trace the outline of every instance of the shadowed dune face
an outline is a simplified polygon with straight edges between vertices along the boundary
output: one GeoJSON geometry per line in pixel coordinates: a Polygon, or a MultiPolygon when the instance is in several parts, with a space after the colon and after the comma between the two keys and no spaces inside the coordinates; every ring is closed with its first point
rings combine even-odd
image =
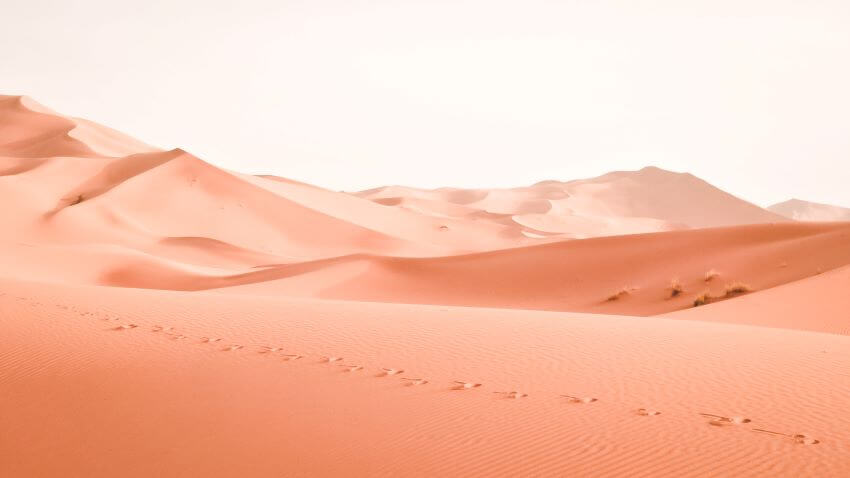
{"type": "Polygon", "coordinates": [[[0,96],[0,156],[10,156],[30,158],[68,156],[102,156],[117,157],[137,153],[158,151],[158,150],[116,131],[87,120],[65,117],[58,114],[27,97],[19,96],[0,96]]]}

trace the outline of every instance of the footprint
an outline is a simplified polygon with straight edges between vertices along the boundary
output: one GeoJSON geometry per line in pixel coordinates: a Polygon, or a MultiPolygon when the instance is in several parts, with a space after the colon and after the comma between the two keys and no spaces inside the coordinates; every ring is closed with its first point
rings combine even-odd
{"type": "Polygon", "coordinates": [[[189,337],[183,334],[169,334],[171,339],[174,340],[180,340],[188,338],[189,337]]]}
{"type": "Polygon", "coordinates": [[[383,368],[382,367],[382,372],[377,376],[388,376],[399,375],[405,372],[404,371],[403,369],[383,368]]]}
{"type": "Polygon", "coordinates": [[[120,331],[121,330],[126,330],[136,328],[139,326],[135,324],[127,324],[125,325],[121,325],[113,328],[112,330],[120,331]]]}
{"type": "Polygon", "coordinates": [[[637,414],[643,416],[654,416],[662,414],[660,413],[662,412],[652,409],[641,408],[637,410],[636,411],[637,414]]]}
{"type": "Polygon", "coordinates": [[[343,372],[353,372],[363,370],[364,367],[359,365],[355,365],[339,364],[339,366],[344,368],[343,372]]]}
{"type": "Polygon", "coordinates": [[[342,357],[330,356],[326,356],[321,358],[321,362],[328,363],[337,362],[342,360],[342,357]]]}
{"type": "Polygon", "coordinates": [[[200,340],[201,343],[213,343],[221,341],[221,339],[219,338],[217,338],[201,337],[200,340]]]}
{"type": "Polygon", "coordinates": [[[528,394],[516,391],[510,391],[508,392],[493,392],[493,393],[502,395],[504,397],[502,398],[510,399],[514,399],[528,397],[528,394]]]}
{"type": "Polygon", "coordinates": [[[401,380],[406,381],[405,385],[408,386],[412,386],[423,385],[429,383],[428,380],[427,380],[420,378],[402,378],[401,380]]]}
{"type": "Polygon", "coordinates": [[[703,413],[699,414],[711,420],[707,424],[714,426],[719,426],[738,425],[748,423],[752,421],[751,419],[739,416],[727,417],[718,415],[703,413]]]}
{"type": "Polygon", "coordinates": [[[794,435],[762,429],[755,428],[751,430],[753,431],[763,433],[765,433],[791,438],[796,444],[813,445],[820,443],[820,441],[810,436],[803,434],[794,434],[794,435]]]}
{"type": "Polygon", "coordinates": [[[298,354],[283,354],[284,360],[285,361],[293,360],[297,360],[302,358],[305,356],[298,354]]]}
{"type": "Polygon", "coordinates": [[[272,353],[282,352],[284,348],[280,347],[277,347],[261,346],[261,350],[258,352],[263,354],[272,353]]]}
{"type": "Polygon", "coordinates": [[[580,403],[585,404],[595,402],[599,399],[591,397],[579,397],[568,395],[561,395],[561,397],[567,398],[569,403],[580,403]]]}
{"type": "Polygon", "coordinates": [[[244,346],[236,344],[232,345],[226,347],[221,351],[232,351],[242,349],[244,346]]]}
{"type": "Polygon", "coordinates": [[[793,436],[795,443],[807,445],[812,445],[820,443],[820,441],[814,438],[804,434],[796,434],[793,436]]]}
{"type": "Polygon", "coordinates": [[[483,386],[481,383],[475,383],[459,381],[453,381],[456,385],[451,388],[454,390],[467,390],[483,386]]]}

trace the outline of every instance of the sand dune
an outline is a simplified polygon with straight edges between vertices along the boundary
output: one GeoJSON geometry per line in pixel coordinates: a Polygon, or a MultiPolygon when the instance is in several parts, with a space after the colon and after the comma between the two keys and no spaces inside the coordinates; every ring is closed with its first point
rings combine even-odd
{"type": "Polygon", "coordinates": [[[3,331],[0,341],[0,406],[16,413],[2,414],[0,475],[112,477],[118,468],[124,476],[516,476],[846,476],[850,418],[847,408],[848,337],[835,335],[692,321],[486,309],[292,300],[0,281],[3,331]],[[383,368],[405,369],[401,375],[382,376],[383,368]],[[364,367],[350,373],[336,363],[364,367]],[[455,381],[481,385],[464,391],[455,381]],[[401,378],[423,379],[418,385],[401,378]],[[734,417],[750,420],[736,425],[734,417]]]}
{"type": "Polygon", "coordinates": [[[664,315],[671,318],[717,322],[730,322],[793,329],[810,330],[850,335],[850,297],[846,293],[850,285],[850,267],[846,266],[835,270],[826,271],[802,280],[792,282],[767,290],[728,301],[680,311],[664,315]]]}
{"type": "Polygon", "coordinates": [[[140,142],[119,132],[86,120],[63,116],[25,96],[0,96],[0,156],[33,157],[74,156],[104,156],[117,157],[136,153],[157,151],[157,149],[140,142]]]}
{"type": "Polygon", "coordinates": [[[792,199],[787,201],[770,206],[766,209],[791,219],[801,221],[850,221],[850,208],[845,208],[831,205],[816,203],[795,199],[792,199]]]}
{"type": "Polygon", "coordinates": [[[640,171],[623,171],[610,173],[596,178],[565,182],[547,181],[523,188],[466,190],[449,188],[426,190],[395,186],[373,189],[355,194],[384,205],[437,215],[441,213],[457,217],[467,217],[476,211],[491,221],[503,223],[506,216],[516,225],[524,226],[533,233],[551,233],[573,238],[580,238],[600,236],[783,221],[785,217],[766,210],[737,198],[689,174],[676,173],[649,166],[640,171]]]}
{"type": "Polygon", "coordinates": [[[802,224],[784,223],[591,239],[443,258],[400,258],[360,255],[306,264],[271,265],[260,270],[226,276],[206,277],[162,269],[139,271],[127,266],[117,269],[104,281],[117,286],[189,290],[199,290],[236,286],[237,293],[282,294],[351,300],[573,311],[638,315],[653,315],[692,307],[695,296],[707,290],[714,296],[723,295],[725,286],[742,281],[758,292],[850,264],[850,223],[802,224]],[[674,297],[670,288],[674,280],[683,289],[674,297]],[[706,273],[716,270],[717,276],[706,282],[706,273]],[[627,292],[611,300],[623,288],[627,292]]]}
{"type": "Polygon", "coordinates": [[[0,477],[355,476],[784,476],[841,477],[850,475],[850,380],[850,326],[846,293],[850,278],[850,222],[797,222],[789,219],[843,219],[836,209],[814,205],[761,209],[689,175],[651,168],[568,182],[547,181],[517,189],[421,189],[393,186],[349,194],[269,175],[255,176],[220,169],[181,149],[161,150],[89,121],[63,116],[26,97],[0,96],[0,328],[0,421],[0,477]]]}

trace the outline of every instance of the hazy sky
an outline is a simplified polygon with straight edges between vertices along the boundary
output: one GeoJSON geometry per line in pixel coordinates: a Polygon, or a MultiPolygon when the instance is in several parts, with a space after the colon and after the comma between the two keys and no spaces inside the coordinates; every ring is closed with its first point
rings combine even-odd
{"type": "Polygon", "coordinates": [[[28,95],[59,112],[95,120],[162,148],[181,147],[217,165],[243,172],[277,174],[335,189],[353,190],[388,184],[479,187],[524,185],[547,179],[572,179],[651,165],[692,173],[761,206],[793,197],[850,206],[850,2],[846,0],[585,0],[454,0],[154,1],[13,1],[4,5],[0,42],[0,93],[28,95]]]}

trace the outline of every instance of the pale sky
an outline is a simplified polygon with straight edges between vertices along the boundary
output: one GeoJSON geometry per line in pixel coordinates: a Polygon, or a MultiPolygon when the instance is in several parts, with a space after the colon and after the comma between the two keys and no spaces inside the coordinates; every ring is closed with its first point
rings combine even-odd
{"type": "Polygon", "coordinates": [[[3,3],[0,33],[0,94],[25,94],[62,113],[94,120],[161,148],[181,147],[214,164],[247,173],[269,173],[347,191],[386,185],[484,187],[521,186],[548,179],[568,180],[650,165],[693,173],[740,197],[764,206],[790,197],[850,206],[850,2],[846,0],[582,0],[420,0],[266,0],[217,1],[14,0],[3,3]]]}

